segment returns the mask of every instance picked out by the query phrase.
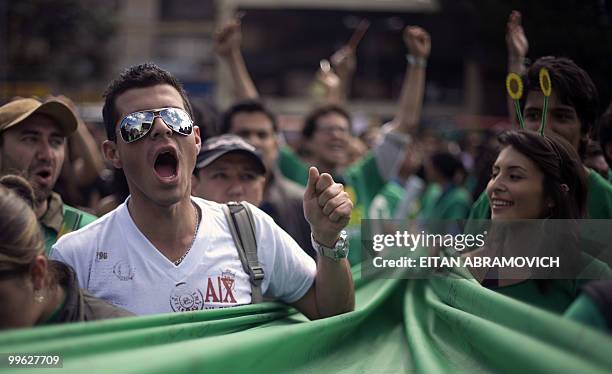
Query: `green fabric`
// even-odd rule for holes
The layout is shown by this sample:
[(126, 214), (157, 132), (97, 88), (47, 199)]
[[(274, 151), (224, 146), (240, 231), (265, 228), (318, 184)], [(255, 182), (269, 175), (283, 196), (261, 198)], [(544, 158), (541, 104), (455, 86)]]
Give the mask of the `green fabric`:
[(537, 280), (527, 280), (516, 284), (492, 289), (496, 292), (541, 308), (557, 314), (562, 314), (567, 308), (576, 298), (577, 292), (574, 282), (562, 280), (554, 280), (540, 281), (540, 287)]
[(583, 293), (576, 299), (564, 313), (564, 317), (584, 324), (590, 326), (595, 329), (601, 331), (606, 331), (611, 332), (600, 310), (594, 301), (587, 295)]
[(450, 187), (450, 189), (443, 193), (442, 188), (436, 184), (430, 184), (425, 193), (422, 200), (422, 207), (419, 216), (424, 219), (435, 220), (460, 219), (465, 219), (470, 211), (471, 199), (469, 192), (465, 188), (456, 186)]
[(286, 146), (282, 146), (279, 150), (279, 155), (277, 160), (277, 164), (283, 175), (287, 178), (305, 187), (307, 186), (308, 176), (308, 171), (309, 167), (303, 162), (293, 150)]
[(51, 248), (60, 237), (68, 232), (75, 231), (95, 221), (98, 217), (65, 204), (63, 206), (63, 220), (61, 229), (59, 233), (50, 227), (42, 226), (44, 232), (45, 248), (45, 253), (49, 256)]
[[(587, 186), (588, 190), (587, 199), (587, 210), (588, 218), (595, 219), (608, 219), (612, 218), (612, 185), (597, 173), (590, 169), (587, 176)], [(469, 220), (486, 219), (490, 218), (490, 207), (488, 199), (484, 191), (479, 197), (472, 207), (468, 218)]]
[[(609, 373), (612, 366), (612, 338), (580, 324), (484, 288), (475, 281), (452, 274), (448, 277), (435, 276), (429, 280), (365, 280), (358, 278), (356, 269), (356, 311), (310, 323), (302, 316), (279, 304), (269, 303), (217, 310), (170, 314), (44, 327), (0, 333), (0, 352), (57, 352), (63, 355), (63, 373), (144, 373), (245, 372), (349, 373), (542, 372)], [(3, 370), (18, 373), (39, 372), (39, 369)], [(57, 370), (47, 369), (50, 374)]]

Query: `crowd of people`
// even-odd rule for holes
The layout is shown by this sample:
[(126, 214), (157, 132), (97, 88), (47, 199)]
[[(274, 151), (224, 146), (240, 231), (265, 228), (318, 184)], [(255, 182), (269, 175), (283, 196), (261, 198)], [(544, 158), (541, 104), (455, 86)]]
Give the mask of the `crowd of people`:
[[(215, 50), (234, 81), (235, 102), (215, 119), (192, 104), (181, 84), (172, 74), (148, 62), (130, 67), (108, 85), (102, 114), (107, 138), (100, 143), (78, 115), (77, 107), (68, 97), (12, 98), (0, 108), (0, 312), (2, 329), (126, 316), (232, 307), (267, 300), (278, 300), (291, 305), (312, 320), (353, 311), (355, 303), (351, 266), (361, 262), (361, 220), (366, 219), (480, 220), (537, 219), (612, 219), (612, 105), (600, 116), (597, 90), (588, 73), (567, 58), (545, 56), (526, 66), (528, 43), (518, 12), (511, 13), (507, 27), (508, 70), (523, 76), (522, 130), (509, 98), (509, 127), (499, 135), (492, 131), (470, 134), (460, 143), (439, 139), (420, 126), (428, 60), (432, 44), (427, 30), (416, 26), (406, 26), (402, 36), (408, 53), (405, 76), (394, 117), (382, 126), (369, 128), (364, 134), (353, 134), (353, 119), (347, 104), (359, 37), (353, 39), (321, 65), (317, 78), (324, 91), (322, 102), (304, 116), (300, 145), (293, 149), (283, 142), (276, 114), (266, 106), (250, 76), (240, 49), (241, 29), (239, 17), (226, 22), (215, 35)], [(612, 281), (539, 281), (527, 279), (490, 279), (486, 271), (473, 275), (484, 287), (607, 331), (612, 331)], [(226, 203), (244, 201), (247, 222), (226, 211)], [(541, 91), (541, 69), (549, 71), (552, 91), (549, 97)], [(607, 263), (598, 263), (600, 278), (608, 279), (611, 273)]]

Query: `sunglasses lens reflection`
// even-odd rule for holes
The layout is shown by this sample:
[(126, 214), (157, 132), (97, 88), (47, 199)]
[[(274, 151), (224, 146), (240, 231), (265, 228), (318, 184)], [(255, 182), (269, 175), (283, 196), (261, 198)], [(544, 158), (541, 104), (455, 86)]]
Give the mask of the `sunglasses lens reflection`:
[(176, 108), (170, 108), (163, 110), (160, 114), (165, 123), (169, 126), (176, 132), (183, 135), (190, 135), (193, 129), (193, 123), (191, 119), (188, 114), (184, 111), (180, 109)]
[(153, 117), (153, 113), (141, 112), (137, 112), (128, 115), (123, 119), (120, 128), (122, 138), (127, 142), (132, 142), (139, 139), (145, 135), (151, 127)]

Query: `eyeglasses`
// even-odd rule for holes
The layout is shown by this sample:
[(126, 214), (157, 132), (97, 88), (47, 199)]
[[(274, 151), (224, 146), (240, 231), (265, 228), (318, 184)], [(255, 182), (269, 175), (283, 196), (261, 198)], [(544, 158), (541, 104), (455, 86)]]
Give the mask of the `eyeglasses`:
[(187, 136), (192, 133), (194, 124), (188, 113), (181, 109), (172, 107), (155, 109), (130, 113), (121, 119), (119, 127), (122, 139), (127, 143), (134, 142), (146, 136), (152, 127), (155, 119), (159, 117), (172, 131), (181, 135)]
[(320, 124), (316, 127), (316, 131), (318, 131), (326, 134), (330, 134), (335, 132), (339, 132), (339, 133), (344, 135), (349, 133), (349, 128), (339, 124)]

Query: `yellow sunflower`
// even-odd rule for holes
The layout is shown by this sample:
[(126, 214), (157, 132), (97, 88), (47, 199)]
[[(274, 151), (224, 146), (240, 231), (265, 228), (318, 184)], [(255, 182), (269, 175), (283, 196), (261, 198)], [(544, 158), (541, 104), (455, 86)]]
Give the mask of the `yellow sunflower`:
[(523, 91), (523, 86), (521, 77), (515, 73), (508, 73), (506, 80), (506, 85), (507, 91), (510, 97), (514, 100), (518, 100), (522, 97)]
[(551, 79), (548, 71), (546, 68), (542, 68), (539, 73), (539, 80), (541, 89), (543, 93), (546, 97), (550, 97), (552, 89), (551, 84)]

